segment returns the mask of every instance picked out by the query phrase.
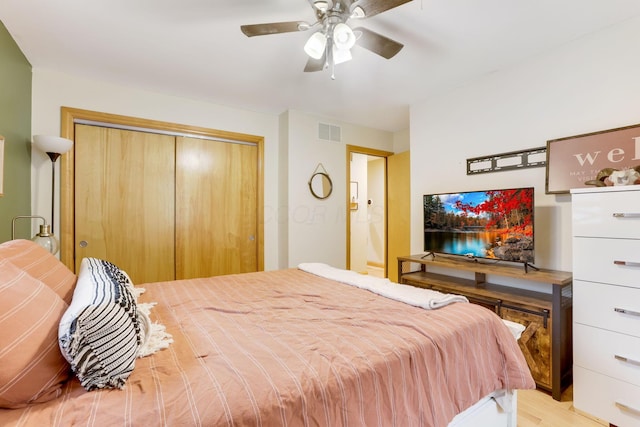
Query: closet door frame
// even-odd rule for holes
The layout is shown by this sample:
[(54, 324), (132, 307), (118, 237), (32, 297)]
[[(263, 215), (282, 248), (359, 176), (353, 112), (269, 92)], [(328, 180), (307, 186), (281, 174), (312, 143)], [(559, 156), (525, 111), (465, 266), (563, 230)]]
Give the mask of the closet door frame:
[[(117, 126), (158, 130), (159, 132), (178, 133), (198, 137), (205, 137), (214, 139), (253, 143), (257, 145), (257, 173), (258, 177), (257, 190), (257, 254), (258, 271), (264, 270), (264, 137), (180, 124), (138, 118), (67, 107), (61, 107), (61, 136), (75, 141), (75, 122), (80, 121), (88, 121), (112, 124)], [(59, 232), (60, 242), (60, 259), (71, 271), (76, 271), (75, 258), (75, 167), (74, 147), (69, 152), (61, 156), (60, 173), (60, 228)]]

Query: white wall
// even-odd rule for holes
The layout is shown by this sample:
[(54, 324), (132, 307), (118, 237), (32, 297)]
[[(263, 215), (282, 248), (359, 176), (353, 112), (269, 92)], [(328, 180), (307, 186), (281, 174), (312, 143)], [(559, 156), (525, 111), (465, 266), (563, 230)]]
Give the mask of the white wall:
[[(279, 133), (278, 116), (261, 114), (243, 110), (125, 87), (41, 69), (33, 69), (32, 135), (43, 134), (60, 135), (60, 108), (64, 106), (102, 112), (243, 133), (264, 136), (265, 178), (265, 269), (278, 269), (278, 221), (271, 214), (278, 205)], [(48, 158), (37, 150), (33, 150), (32, 161), (32, 212), (48, 218), (51, 214), (51, 164)], [(55, 230), (59, 229), (59, 214), (56, 214)], [(59, 189), (55, 192), (59, 200)]]
[(572, 271), (570, 195), (545, 195), (545, 168), (490, 173), (466, 176), (466, 159), (475, 157), (543, 146), (547, 140), (640, 123), (640, 59), (637, 42), (640, 38), (640, 17), (574, 41), (553, 52), (493, 74), (450, 93), (411, 107), (411, 145), (412, 219), (411, 246), (413, 254), (422, 252), (423, 238), (421, 232), (422, 210), (422, 195), (426, 193), (503, 188), (535, 185), (535, 215), (536, 265), (540, 267)]
[(278, 181), (278, 210), (269, 214), (276, 218), (278, 223), (278, 231), (279, 235), (277, 248), (278, 250), (278, 269), (288, 268), (289, 249), (288, 247), (289, 235), (287, 209), (288, 201), (288, 167), (284, 166), (288, 164), (289, 139), (288, 135), (289, 121), (289, 113), (284, 113), (280, 115), (279, 127), (280, 143), (280, 157), (278, 169), (279, 176)]
[(393, 153), (399, 153), (410, 150), (410, 129), (405, 130), (396, 132), (394, 134)]
[[(289, 255), (287, 266), (295, 266), (301, 262), (324, 262), (339, 268), (346, 268), (346, 225), (348, 184), (346, 180), (347, 160), (346, 145), (353, 145), (388, 151), (393, 151), (393, 133), (371, 129), (291, 110), (287, 113), (289, 117), (288, 142), (288, 174), (289, 196), (287, 210), (288, 219)], [(309, 192), (308, 181), (320, 163), (333, 180), (333, 192), (329, 198), (322, 200), (315, 199)], [(340, 126), (342, 139), (340, 143), (325, 141), (318, 138), (318, 123)]]

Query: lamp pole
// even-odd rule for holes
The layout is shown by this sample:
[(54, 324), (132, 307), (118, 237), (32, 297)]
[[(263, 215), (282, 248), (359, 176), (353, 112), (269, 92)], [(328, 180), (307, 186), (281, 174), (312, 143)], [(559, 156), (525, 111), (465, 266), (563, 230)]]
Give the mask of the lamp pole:
[(54, 223), (55, 201), (55, 166), (56, 160), (60, 157), (60, 153), (50, 152), (45, 152), (51, 160), (52, 166), (52, 186), (51, 195), (52, 199), (51, 208), (51, 232), (54, 233)]

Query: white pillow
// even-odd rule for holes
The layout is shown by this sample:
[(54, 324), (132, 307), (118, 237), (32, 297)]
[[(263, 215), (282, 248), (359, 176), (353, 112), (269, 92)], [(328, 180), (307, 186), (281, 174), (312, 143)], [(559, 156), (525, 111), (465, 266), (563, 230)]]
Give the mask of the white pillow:
[(59, 345), (62, 352), (85, 389), (90, 390), (98, 388), (122, 388), (135, 366), (135, 359), (142, 340), (136, 305), (136, 296), (128, 276), (115, 265), (106, 261), (94, 258), (83, 258), (71, 304), (61, 319), (58, 331)]

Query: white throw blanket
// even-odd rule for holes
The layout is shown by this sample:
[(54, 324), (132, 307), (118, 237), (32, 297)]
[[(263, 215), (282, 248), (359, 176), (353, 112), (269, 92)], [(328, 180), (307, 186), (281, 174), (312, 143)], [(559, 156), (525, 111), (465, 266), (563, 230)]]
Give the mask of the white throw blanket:
[[(142, 334), (142, 341), (137, 354), (138, 358), (146, 357), (168, 347), (173, 341), (172, 335), (167, 332), (165, 326), (156, 322), (150, 321), (150, 315), (151, 309), (158, 303), (154, 302), (148, 303), (137, 303), (137, 312)], [(136, 298), (143, 294), (146, 290), (145, 288), (135, 287), (132, 286)]]
[(392, 282), (388, 279), (359, 274), (357, 272), (335, 268), (323, 263), (300, 263), (297, 268), (306, 272), (373, 292), (382, 296), (402, 302), (407, 304), (426, 309), (436, 309), (455, 302), (468, 302), (467, 298), (461, 295), (451, 294), (446, 294), (436, 291)]

